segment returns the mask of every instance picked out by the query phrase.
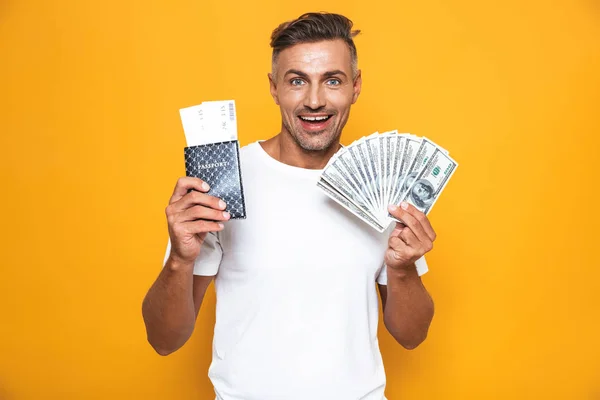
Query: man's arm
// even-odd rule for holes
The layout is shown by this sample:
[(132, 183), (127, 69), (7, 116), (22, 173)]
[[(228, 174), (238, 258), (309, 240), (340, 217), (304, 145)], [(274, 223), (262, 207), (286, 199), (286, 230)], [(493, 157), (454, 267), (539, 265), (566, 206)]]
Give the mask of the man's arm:
[(229, 213), (222, 211), (227, 207), (223, 201), (205, 193), (211, 188), (200, 179), (191, 177), (182, 177), (178, 181), (166, 211), (171, 247), (168, 259), (158, 277), (148, 292), (142, 304), (142, 313), (146, 328), (148, 341), (159, 354), (168, 355), (183, 346), (193, 332), (196, 318), (206, 290), (213, 276), (193, 276), (195, 261), (198, 257), (208, 232), (217, 232), (222, 230), (224, 225), (219, 222), (230, 219)]
[(177, 350), (185, 344), (190, 337), (194, 329), (196, 319), (206, 291), (212, 280), (213, 276), (193, 276), (193, 262), (191, 265), (179, 264), (170, 258), (157, 279), (149, 290), (143, 302), (142, 311), (146, 328), (148, 341), (158, 354), (165, 356)]
[(406, 349), (414, 349), (425, 340), (434, 312), (433, 302), (422, 282), (415, 265), (415, 261), (431, 250), (436, 237), (435, 233), (429, 221), (425, 215), (410, 204), (402, 203), (400, 207), (391, 206), (389, 210), (391, 214), (404, 223), (397, 223), (395, 228), (390, 237), (385, 257), (387, 277), (387, 285), (380, 285), (379, 287), (383, 308), (385, 326), (392, 336)]
[(406, 349), (414, 349), (425, 340), (434, 312), (434, 307), (432, 299), (422, 283), (415, 268), (411, 271), (397, 271), (387, 268), (388, 285), (379, 285), (379, 289), (382, 303), (385, 326), (392, 336)]

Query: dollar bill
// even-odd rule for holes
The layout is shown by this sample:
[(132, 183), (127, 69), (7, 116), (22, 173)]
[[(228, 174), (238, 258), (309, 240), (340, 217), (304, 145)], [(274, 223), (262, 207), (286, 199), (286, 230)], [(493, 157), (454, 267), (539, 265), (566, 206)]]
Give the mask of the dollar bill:
[(387, 210), (388, 205), (406, 201), (428, 214), (456, 168), (457, 164), (448, 154), (447, 150), (437, 145), (431, 140), (406, 133), (400, 134), (394, 130), (380, 134), (376, 132), (368, 136), (355, 141), (347, 147), (343, 147), (331, 157), (321, 175), (317, 185), (328, 196), (372, 227), (382, 233), (393, 219)]
[[(399, 134), (396, 141), (396, 145), (393, 151), (393, 156), (391, 164), (392, 168), (390, 175), (389, 192), (389, 197), (387, 200), (388, 202), (392, 200), (396, 190), (397, 182), (400, 172), (402, 169), (402, 161), (404, 156), (405, 150), (407, 143), (407, 136), (403, 134)], [(383, 206), (384, 211), (387, 216), (387, 209), (388, 203)]]
[(389, 201), (390, 193), (391, 175), (392, 144), (396, 139), (397, 134), (395, 131), (383, 132), (381, 139), (383, 143), (383, 156), (384, 154), (383, 163), (383, 187), (382, 189), (384, 198), (386, 203)]
[(361, 209), (373, 219), (379, 219), (370, 211), (370, 207), (365, 197), (363, 197), (354, 184), (354, 183), (345, 179), (346, 170), (345, 172), (342, 165), (337, 165), (332, 168), (325, 169), (320, 178), (325, 181), (328, 185), (332, 187), (349, 201)]
[(377, 216), (379, 209), (374, 195), (370, 188), (370, 179), (367, 174), (366, 163), (366, 158), (363, 150), (360, 144), (365, 140), (362, 138), (353, 143), (349, 148), (349, 152), (351, 156), (351, 161), (357, 174), (356, 176), (360, 183), (359, 187), (368, 199), (371, 206), (371, 211)]
[(382, 210), (384, 209), (384, 201), (382, 196), (381, 185), (381, 179), (382, 175), (380, 170), (381, 166), (379, 160), (379, 135), (375, 133), (368, 137), (365, 141), (367, 152), (368, 162), (373, 178), (373, 185), (372, 190), (374, 191), (377, 202), (377, 206)]
[(364, 222), (379, 232), (383, 232), (385, 228), (379, 224), (379, 222), (371, 217), (363, 210), (355, 205), (325, 181), (319, 180), (317, 186), (323, 190), (326, 195), (339, 204), (345, 208)]
[(401, 200), (409, 203), (425, 214), (428, 214), (440, 195), (454, 173), (458, 165), (453, 159), (440, 148), (436, 147), (425, 167), (420, 169), (412, 184)]
[[(433, 147), (423, 139), (418, 137), (407, 137), (402, 160), (401, 170), (394, 185), (394, 192), (390, 199), (390, 204), (394, 204), (398, 205), (400, 197), (405, 192), (413, 181), (418, 172), (418, 169), (424, 166), (423, 158), (430, 156), (436, 146), (432, 143)], [(429, 151), (429, 155), (425, 154)], [(420, 162), (417, 161), (418, 158)]]
[(391, 136), (389, 138), (389, 144), (388, 142), (389, 148), (386, 144), (386, 147), (388, 152), (388, 162), (387, 167), (388, 169), (386, 178), (387, 180), (387, 187), (386, 189), (388, 201), (390, 197), (393, 184), (393, 176), (394, 164), (396, 161), (396, 156), (397, 144), (399, 139), (397, 133), (397, 131), (393, 131)]
[(372, 150), (367, 142), (368, 137), (356, 143), (356, 147), (359, 157), (359, 161), (363, 170), (364, 170), (366, 179), (366, 186), (372, 198), (376, 213), (382, 224), (386, 224), (387, 220), (386, 214), (382, 212), (380, 194), (378, 188), (378, 175), (374, 161), (371, 157)]
[(366, 189), (364, 181), (360, 178), (359, 172), (353, 160), (353, 154), (349, 149), (353, 146), (349, 146), (347, 151), (341, 154), (332, 165), (332, 166), (341, 170), (345, 179), (355, 191), (357, 195), (365, 199), (368, 206), (369, 212), (375, 215), (375, 207), (373, 202)]
[(380, 167), (379, 165), (380, 177), (380, 192), (382, 199), (383, 203), (387, 202), (385, 190), (386, 181), (385, 176), (386, 176), (385, 165), (386, 161), (385, 160), (386, 156), (385, 151), (385, 141), (383, 137), (384, 135), (383, 132), (380, 136), (378, 141), (379, 159)]
[[(348, 198), (352, 201), (357, 200), (356, 203), (360, 200), (364, 206), (364, 210), (374, 216), (375, 214), (369, 201), (369, 199), (365, 191), (361, 187), (361, 183), (357, 180), (356, 173), (352, 171), (353, 165), (348, 163), (348, 157), (345, 161), (341, 156), (329, 167), (338, 173), (344, 187), (349, 187), (350, 194)], [(337, 183), (331, 183), (329, 184), (337, 185)]]

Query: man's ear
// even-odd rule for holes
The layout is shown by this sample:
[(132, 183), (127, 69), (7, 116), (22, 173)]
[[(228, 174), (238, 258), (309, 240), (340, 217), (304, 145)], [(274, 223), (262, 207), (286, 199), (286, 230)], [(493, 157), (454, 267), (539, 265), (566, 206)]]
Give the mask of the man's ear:
[(277, 88), (274, 77), (273, 77), (272, 73), (268, 73), (268, 77), (270, 86), (270, 92), (276, 104), (279, 105), (279, 102), (277, 92)]
[(358, 70), (357, 73), (355, 80), (354, 78), (353, 87), (354, 92), (353, 97), (352, 104), (354, 104), (357, 100), (360, 94), (362, 85), (362, 81), (361, 70)]

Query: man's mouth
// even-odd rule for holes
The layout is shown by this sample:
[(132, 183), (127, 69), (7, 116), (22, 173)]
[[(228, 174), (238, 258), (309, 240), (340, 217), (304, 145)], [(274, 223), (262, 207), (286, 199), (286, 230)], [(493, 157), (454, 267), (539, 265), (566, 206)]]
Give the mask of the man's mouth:
[(330, 118), (332, 116), (328, 115), (323, 115), (325, 116), (300, 116), (298, 117), (304, 121), (311, 122), (319, 122), (324, 121)]
[(333, 115), (327, 114), (320, 114), (318, 115), (299, 115), (298, 117), (304, 130), (314, 132), (322, 131), (327, 127)]

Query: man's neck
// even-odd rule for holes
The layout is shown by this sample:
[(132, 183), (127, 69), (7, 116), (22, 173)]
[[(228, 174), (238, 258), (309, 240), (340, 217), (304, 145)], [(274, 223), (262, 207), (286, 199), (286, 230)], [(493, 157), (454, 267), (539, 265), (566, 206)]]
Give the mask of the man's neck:
[(265, 141), (260, 143), (264, 150), (273, 158), (282, 163), (293, 166), (306, 169), (323, 169), (331, 157), (338, 151), (341, 146), (339, 141), (335, 141), (329, 148), (321, 151), (309, 151), (305, 150), (298, 145), (290, 135), (279, 134)]

